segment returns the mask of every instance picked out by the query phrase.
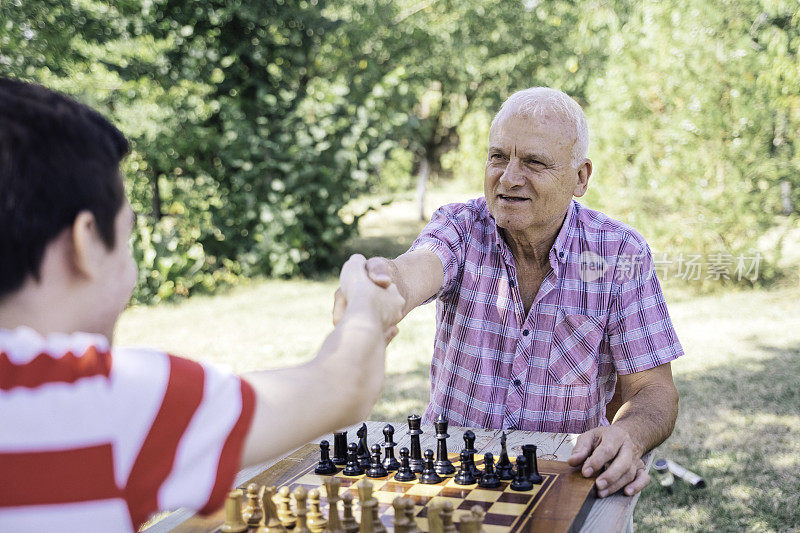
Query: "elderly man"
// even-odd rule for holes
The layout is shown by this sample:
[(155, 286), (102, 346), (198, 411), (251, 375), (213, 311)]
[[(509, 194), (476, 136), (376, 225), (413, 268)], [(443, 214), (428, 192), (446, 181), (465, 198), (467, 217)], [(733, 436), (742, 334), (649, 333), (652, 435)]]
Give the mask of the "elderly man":
[[(580, 105), (559, 90), (537, 87), (515, 93), (503, 105), (491, 125), (483, 198), (440, 208), (407, 253), (393, 260), (372, 257), (366, 264), (372, 280), (379, 284), (395, 283), (406, 301), (404, 313), (425, 302), (437, 298), (437, 327), (431, 371), (431, 398), (424, 417), (429, 422), (441, 414), (455, 425), (540, 431), (581, 433), (569, 461), (587, 477), (606, 469), (595, 481), (600, 498), (622, 489), (631, 496), (649, 483), (640, 456), (668, 438), (677, 416), (678, 398), (669, 362), (683, 354), (669, 317), (647, 243), (634, 229), (572, 200), (585, 194), (592, 171), (588, 150), (588, 127)], [(338, 291), (333, 315), (335, 322), (347, 303)]]

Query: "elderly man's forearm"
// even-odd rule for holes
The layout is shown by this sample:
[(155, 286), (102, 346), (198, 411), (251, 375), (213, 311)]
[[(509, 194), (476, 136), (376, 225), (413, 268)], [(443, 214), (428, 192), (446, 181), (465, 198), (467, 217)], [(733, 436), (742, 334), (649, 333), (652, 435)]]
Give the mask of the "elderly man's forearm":
[(612, 424), (624, 427), (630, 436), (637, 451), (641, 455), (661, 444), (672, 434), (678, 413), (679, 396), (677, 390), (674, 386), (659, 384), (653, 384), (643, 388), (625, 401), (617, 412)]

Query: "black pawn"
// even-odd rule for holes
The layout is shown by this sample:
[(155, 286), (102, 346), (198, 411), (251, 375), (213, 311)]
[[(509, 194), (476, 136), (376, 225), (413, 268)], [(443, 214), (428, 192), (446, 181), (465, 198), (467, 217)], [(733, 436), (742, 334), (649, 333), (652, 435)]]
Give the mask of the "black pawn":
[(514, 478), (514, 472), (512, 463), (509, 459), (507, 451), (506, 435), (504, 431), (501, 436), (501, 453), (495, 468), (496, 473), (501, 480), (510, 480)]
[(424, 454), (425, 457), (424, 462), (424, 468), (419, 481), (424, 484), (436, 484), (442, 481), (442, 479), (436, 472), (434, 468), (434, 460), (433, 462), (434, 453), (432, 449), (427, 449)]
[(409, 452), (408, 448), (404, 447), (399, 450), (399, 453), (401, 458), (400, 462), (400, 466), (394, 477), (395, 481), (407, 482), (416, 480), (416, 475), (410, 467), (409, 456)]
[(418, 415), (409, 415), (408, 420), (409, 432), (411, 445), (410, 456), (410, 466), (413, 472), (420, 473), (424, 470), (424, 461), (421, 453), (420, 436), (423, 432), (421, 429), (421, 417)]
[(364, 474), (364, 470), (361, 466), (357, 456), (357, 443), (350, 443), (348, 446), (348, 460), (346, 465), (343, 471), (343, 474), (349, 476), (358, 476)]
[(383, 429), (383, 433), (385, 437), (385, 443), (383, 444), (384, 450), (384, 454), (383, 467), (388, 471), (396, 471), (401, 466), (394, 454), (394, 449), (397, 443), (393, 442), (394, 429), (391, 424), (387, 424)]
[(478, 479), (482, 474), (475, 464), (474, 459), (474, 454), (478, 453), (474, 447), (474, 443), (476, 438), (474, 433), (470, 430), (468, 430), (464, 433), (463, 438), (465, 443), (465, 447), (463, 451), (469, 453), (468, 463), (469, 461), (469, 466), (474, 476)]
[(516, 460), (517, 473), (510, 485), (510, 488), (515, 491), (528, 491), (532, 489), (533, 485), (527, 476), (527, 471), (526, 460), (524, 456), (518, 456)]
[(454, 478), (454, 483), (458, 485), (470, 485), (475, 484), (477, 480), (472, 471), (469, 460), (470, 454), (463, 450), (460, 454), (460, 467)]
[(436, 460), (434, 464), (434, 468), (437, 474), (446, 476), (454, 473), (455, 469), (448, 457), (447, 444), (446, 439), (450, 436), (447, 434), (448, 422), (441, 414), (434, 424), (436, 431), (437, 447)]
[(347, 462), (347, 432), (345, 431), (334, 433), (334, 450), (332, 460), (335, 465), (345, 465)]
[(365, 423), (357, 430), (357, 436), (359, 439), (357, 452), (357, 456), (362, 468), (367, 469), (370, 465), (371, 459), (367, 442), (367, 427)]
[(381, 462), (381, 445), (376, 443), (372, 447), (372, 453), (370, 466), (366, 471), (366, 476), (370, 478), (379, 478), (387, 476), (388, 472), (383, 466)]
[(478, 482), (478, 485), (483, 488), (495, 488), (501, 485), (500, 479), (494, 471), (494, 459), (492, 453), (486, 453), (484, 457), (484, 471)]
[(532, 444), (526, 444), (522, 446), (523, 455), (526, 459), (528, 478), (533, 484), (541, 484), (543, 481), (543, 477), (538, 473), (537, 447)]
[(322, 440), (319, 445), (320, 447), (320, 459), (317, 466), (314, 470), (315, 474), (328, 475), (336, 474), (339, 471), (329, 456), (329, 450), (330, 446), (328, 440)]

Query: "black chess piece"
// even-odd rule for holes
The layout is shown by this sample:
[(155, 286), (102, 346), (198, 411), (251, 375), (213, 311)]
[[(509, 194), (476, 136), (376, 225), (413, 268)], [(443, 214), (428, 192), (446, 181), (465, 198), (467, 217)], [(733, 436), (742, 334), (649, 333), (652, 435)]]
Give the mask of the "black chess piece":
[(322, 440), (319, 445), (320, 449), (320, 459), (317, 466), (314, 470), (315, 474), (328, 475), (336, 474), (338, 470), (336, 466), (330, 458), (329, 451), (330, 446), (328, 440)]
[(455, 473), (455, 468), (448, 457), (447, 444), (446, 439), (450, 436), (447, 434), (448, 422), (441, 414), (434, 424), (436, 431), (437, 447), (436, 460), (434, 463), (434, 468), (437, 474), (446, 476)]
[(458, 485), (471, 485), (476, 483), (477, 479), (473, 474), (469, 459), (471, 455), (465, 451), (460, 452), (460, 467), (454, 478), (454, 483)]
[(381, 445), (376, 443), (372, 447), (371, 462), (369, 467), (366, 471), (366, 476), (370, 478), (377, 478), (386, 477), (388, 473), (381, 463)]
[(509, 459), (507, 451), (506, 434), (507, 433), (503, 432), (500, 439), (501, 445), (501, 452), (497, 463), (495, 466), (495, 470), (498, 476), (502, 480), (510, 480), (514, 478), (514, 471), (512, 463)]
[(470, 430), (464, 431), (463, 438), (465, 443), (465, 447), (463, 451), (467, 452), (469, 455), (468, 461), (472, 472), (474, 477), (479, 478), (482, 474), (475, 464), (474, 459), (474, 454), (478, 453), (474, 447), (474, 443), (476, 438), (475, 434)]
[(533, 485), (527, 476), (527, 468), (525, 456), (518, 456), (516, 459), (517, 473), (510, 485), (510, 488), (515, 491), (528, 491), (532, 489)]
[(478, 482), (478, 485), (483, 488), (495, 488), (500, 486), (501, 482), (499, 477), (494, 471), (494, 456), (490, 453), (486, 453), (484, 456), (484, 471)]
[(441, 482), (442, 478), (437, 474), (434, 468), (434, 459), (433, 461), (434, 454), (433, 450), (427, 449), (424, 454), (424, 468), (420, 478), (420, 483), (427, 484), (435, 484)]
[(538, 473), (537, 447), (532, 444), (524, 444), (522, 448), (523, 455), (526, 459), (528, 478), (533, 484), (541, 484), (543, 481), (543, 477)]
[(334, 433), (334, 450), (332, 460), (335, 465), (345, 465), (347, 462), (347, 432), (345, 431)]
[(421, 453), (420, 436), (423, 432), (421, 429), (421, 417), (415, 414), (408, 417), (409, 434), (411, 443), (410, 466), (413, 472), (420, 473), (424, 470), (424, 461)]
[(364, 470), (361, 466), (357, 456), (357, 443), (350, 443), (348, 446), (348, 460), (346, 465), (343, 471), (343, 474), (349, 476), (358, 476), (364, 474)]
[(384, 450), (384, 454), (383, 467), (388, 471), (396, 471), (401, 465), (395, 457), (394, 450), (396, 444), (393, 440), (394, 428), (390, 423), (383, 427), (383, 433), (385, 437), (385, 443), (383, 444)]
[(404, 447), (399, 450), (400, 458), (400, 465), (394, 477), (395, 481), (407, 482), (416, 480), (416, 475), (410, 467), (409, 452), (408, 448)]
[(371, 457), (369, 451), (369, 446), (367, 442), (367, 427), (364, 422), (361, 427), (357, 431), (357, 437), (359, 438), (358, 445), (357, 456), (361, 467), (365, 469), (369, 467), (371, 461)]

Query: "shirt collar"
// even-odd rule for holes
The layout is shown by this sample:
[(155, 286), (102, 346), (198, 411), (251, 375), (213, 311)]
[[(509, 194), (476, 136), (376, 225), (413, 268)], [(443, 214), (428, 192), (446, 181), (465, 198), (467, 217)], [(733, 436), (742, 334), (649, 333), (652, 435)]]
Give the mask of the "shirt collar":
[(59, 358), (70, 351), (75, 355), (82, 354), (92, 346), (103, 352), (109, 350), (109, 341), (102, 335), (78, 332), (69, 334), (55, 333), (43, 336), (32, 328), (25, 326), (20, 326), (14, 329), (10, 330), (0, 328), (0, 352), (6, 353), (13, 364), (25, 364), (31, 361), (38, 355), (44, 353)]
[(551, 250), (558, 262), (566, 262), (567, 256), (569, 252), (571, 235), (571, 230), (575, 216), (576, 202), (573, 198), (568, 207), (564, 221), (558, 234)]
[[(558, 275), (557, 263), (565, 263), (568, 257), (570, 241), (572, 232), (571, 227), (574, 222), (576, 207), (577, 202), (572, 198), (568, 206), (565, 218), (555, 240), (550, 252), (550, 261), (554, 271)], [(511, 252), (503, 238), (499, 227), (493, 217), (489, 214), (490, 218), (494, 224), (495, 241), (501, 253), (511, 255)]]

